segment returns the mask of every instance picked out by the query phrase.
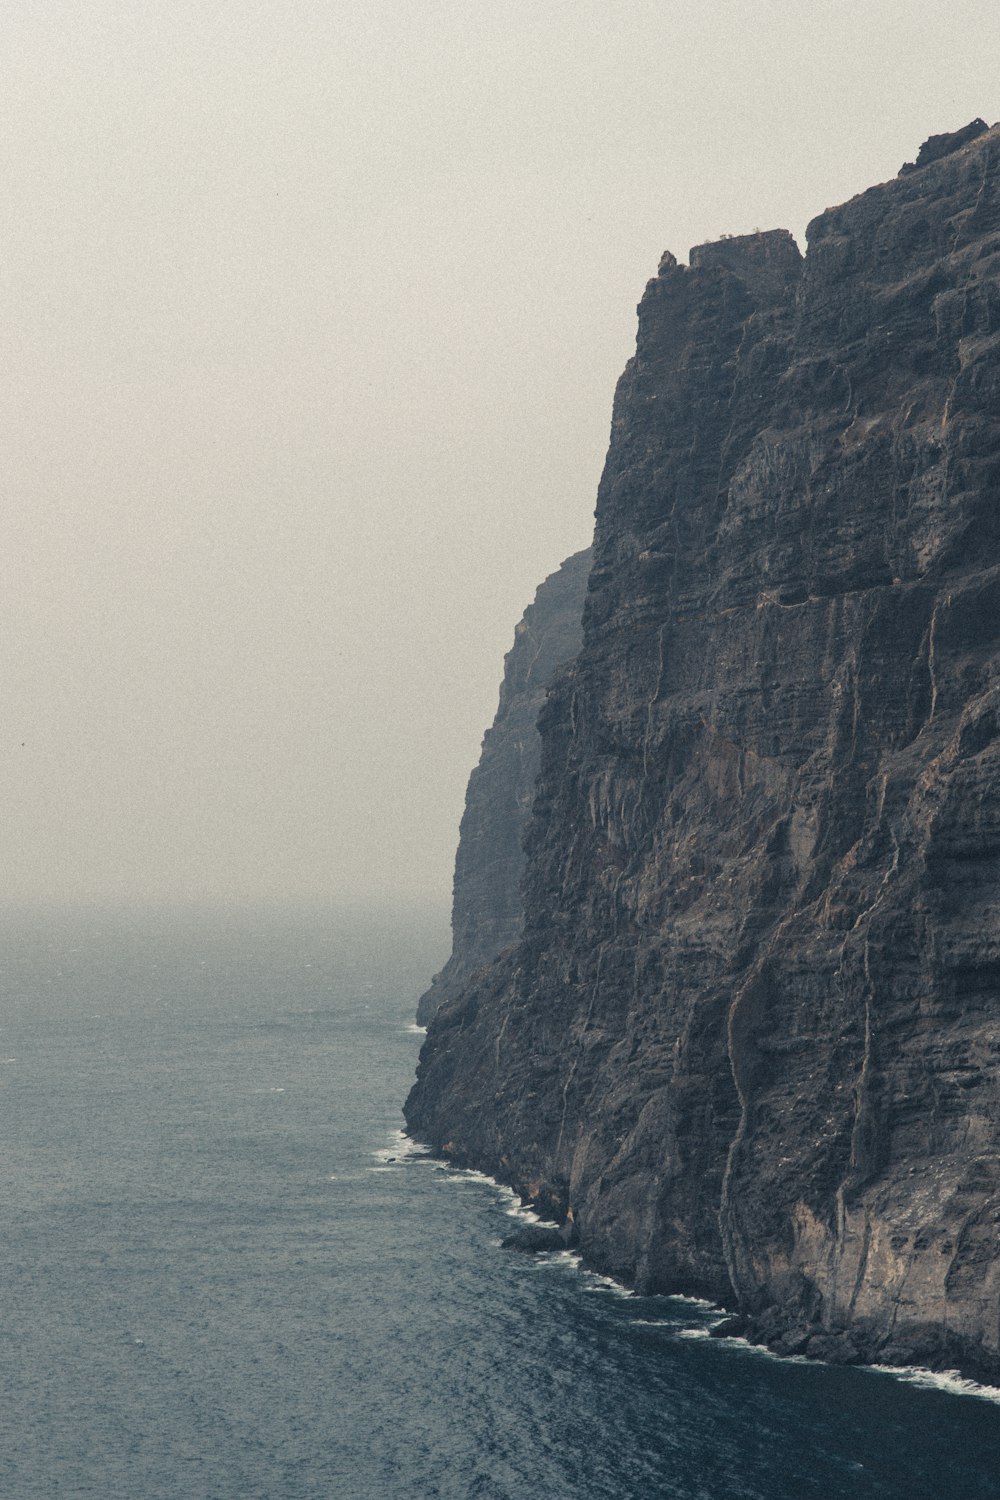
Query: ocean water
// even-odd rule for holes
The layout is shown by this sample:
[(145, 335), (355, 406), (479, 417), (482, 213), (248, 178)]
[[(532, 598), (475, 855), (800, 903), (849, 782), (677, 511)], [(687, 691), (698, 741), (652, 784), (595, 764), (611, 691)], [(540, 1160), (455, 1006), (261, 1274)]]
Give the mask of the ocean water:
[(411, 1021), (415, 999), (447, 946), (442, 924), (418, 916), (218, 915), (10, 915), (0, 923), (0, 1495), (5, 1500), (459, 1500), (804, 1500), (808, 1496), (951, 1500), (1000, 1498), (1000, 1403), (940, 1377), (826, 1369), (707, 1338), (714, 1312), (700, 1303), (626, 1295), (566, 1253), (530, 1258), (499, 1248), (520, 1207), (484, 1178), (437, 1163), (401, 1136), (401, 1106), (421, 1040)]

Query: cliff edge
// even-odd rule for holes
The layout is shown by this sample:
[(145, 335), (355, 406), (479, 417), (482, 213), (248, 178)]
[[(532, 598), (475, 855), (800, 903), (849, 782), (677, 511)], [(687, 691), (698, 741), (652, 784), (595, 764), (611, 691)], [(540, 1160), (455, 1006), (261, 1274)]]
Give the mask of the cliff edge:
[(498, 709), (493, 724), (484, 737), (480, 761), (469, 779), (454, 872), (452, 920), (453, 950), (447, 962), (418, 1003), (417, 1020), (425, 1026), (444, 1000), (459, 993), (471, 974), (519, 940), (522, 928), (523, 837), (532, 805), (540, 761), (540, 741), (536, 721), (556, 669), (576, 655), (582, 639), (582, 612), (591, 560), (589, 548), (570, 557), (538, 587), (535, 598), (516, 627), (513, 646), (505, 659)]
[(640, 305), (636, 354), (618, 383), (580, 655), (555, 684), (542, 715), (542, 767), (528, 838), (521, 942), (451, 996), (432, 1023), (406, 1110), (411, 1130), (453, 1158), (486, 1170), (573, 1223), (589, 1261), (648, 1290), (701, 1292), (741, 1310), (751, 1334), (779, 1349), (834, 1359), (953, 1364), (987, 1379), (1000, 1379), (1000, 127), (936, 136), (909, 170), (812, 221), (806, 258), (781, 230), (698, 247), (685, 267), (666, 254)]

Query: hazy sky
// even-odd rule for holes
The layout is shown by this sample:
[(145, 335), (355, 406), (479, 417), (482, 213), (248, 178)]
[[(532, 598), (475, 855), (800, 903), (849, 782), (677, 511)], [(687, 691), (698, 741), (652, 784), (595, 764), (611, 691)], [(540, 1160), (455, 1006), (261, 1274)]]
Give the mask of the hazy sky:
[(998, 1), (717, 0), (710, 6), (671, 0), (366, 0), (6, 1), (0, 74), (3, 352), (0, 816), (5, 893), (13, 899), (360, 900), (415, 894), (446, 901), (465, 781), (490, 718), (513, 625), (542, 577), (589, 538), (615, 379), (633, 347), (636, 303), (665, 246), (678, 253), (719, 234), (784, 225), (800, 237), (813, 214), (894, 173), (929, 134), (1000, 116)]

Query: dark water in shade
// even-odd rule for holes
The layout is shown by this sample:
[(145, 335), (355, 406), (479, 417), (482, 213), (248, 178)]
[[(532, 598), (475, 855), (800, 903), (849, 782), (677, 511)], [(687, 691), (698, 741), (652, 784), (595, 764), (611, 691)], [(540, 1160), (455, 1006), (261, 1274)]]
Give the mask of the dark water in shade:
[(394, 1137), (420, 1038), (408, 1027), (416, 995), (444, 952), (445, 932), (411, 916), (383, 920), (208, 917), (5, 919), (0, 932), (0, 1489), (3, 1500), (430, 1500), (657, 1500), (788, 1500), (883, 1497), (899, 1500), (1000, 1500), (1000, 1403), (868, 1373), (785, 1362), (704, 1337), (709, 1311), (677, 1300), (624, 1297), (565, 1255), (532, 1260), (498, 1249), (513, 1204), (484, 1180), (411, 1157)]

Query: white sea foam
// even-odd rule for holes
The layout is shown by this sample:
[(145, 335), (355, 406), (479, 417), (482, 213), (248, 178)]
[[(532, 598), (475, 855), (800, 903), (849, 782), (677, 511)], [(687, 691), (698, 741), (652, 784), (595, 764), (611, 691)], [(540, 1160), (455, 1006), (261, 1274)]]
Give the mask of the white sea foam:
[[(964, 1376), (955, 1370), (934, 1371), (920, 1367), (871, 1364), (856, 1367), (926, 1389), (937, 1389), (954, 1395), (971, 1396), (1000, 1405), (1000, 1388), (986, 1386)], [(809, 1359), (803, 1354), (781, 1355), (763, 1345), (752, 1343), (742, 1336), (727, 1336), (720, 1342), (729, 1348), (737, 1348), (770, 1360), (816, 1367), (820, 1362)], [(679, 1336), (687, 1338), (710, 1337), (710, 1329), (691, 1329), (681, 1331)]]
[(418, 1024), (413, 1021), (403, 1027), (403, 1031), (407, 1034), (414, 1034), (424, 1036), (427, 1034), (427, 1027)]
[[(486, 1185), (500, 1198), (507, 1216), (525, 1223), (558, 1230), (559, 1224), (554, 1220), (543, 1218), (531, 1207), (523, 1203), (516, 1192), (506, 1184), (499, 1182), (488, 1174), (473, 1168), (459, 1167), (437, 1158), (431, 1158), (431, 1164), (442, 1173), (442, 1180), (453, 1182)], [(369, 1170), (384, 1170), (408, 1160), (427, 1159), (433, 1149), (427, 1144), (412, 1140), (402, 1129), (391, 1134), (391, 1145), (372, 1153), (381, 1166)], [(623, 1295), (633, 1295), (615, 1283), (613, 1287)]]
[(542, 1222), (538, 1214), (515, 1198), (515, 1200), (509, 1203), (505, 1210), (508, 1217), (514, 1218), (530, 1224), (538, 1224)]
[(504, 1210), (507, 1216), (524, 1223), (548, 1229), (556, 1229), (560, 1226), (555, 1221), (543, 1218), (534, 1210), (528, 1206), (523, 1204), (515, 1198)]
[(577, 1269), (581, 1263), (581, 1258), (577, 1252), (569, 1249), (541, 1252), (535, 1255), (532, 1262), (535, 1268), (539, 1269), (556, 1268), (566, 1268)]
[(461, 1167), (450, 1166), (446, 1168), (449, 1181), (457, 1183), (468, 1183), (483, 1186), (494, 1187), (493, 1181), (484, 1174), (474, 1169)]
[(403, 1146), (413, 1155), (429, 1155), (433, 1149), (428, 1143), (412, 1138), (404, 1128), (392, 1132), (391, 1139)]
[[(529, 1205), (524, 1203), (512, 1189), (500, 1188), (507, 1200), (507, 1205), (504, 1210), (507, 1216), (525, 1223), (545, 1228), (555, 1229), (560, 1227), (556, 1221), (543, 1217)], [(500, 1185), (494, 1184), (498, 1189)]]
[(377, 1149), (371, 1153), (373, 1159), (381, 1164), (383, 1168), (401, 1164), (405, 1162), (428, 1158), (431, 1148), (424, 1143), (412, 1140), (403, 1130), (397, 1129), (391, 1133), (388, 1145)]
[[(1000, 1389), (983, 1385), (962, 1375), (956, 1370), (934, 1371), (920, 1367), (877, 1365), (873, 1364), (856, 1367), (872, 1373), (888, 1376), (896, 1380), (922, 1388), (939, 1390), (952, 1395), (969, 1396), (1000, 1405)], [(807, 1359), (804, 1355), (780, 1356), (762, 1346), (748, 1344), (746, 1340), (739, 1337), (725, 1340), (726, 1343), (745, 1347), (770, 1359), (779, 1359), (783, 1362), (804, 1365), (816, 1365), (815, 1361)]]
[(609, 1275), (589, 1269), (584, 1269), (584, 1291), (591, 1293), (604, 1292), (622, 1298), (633, 1298), (637, 1295), (635, 1291)]
[(686, 1327), (677, 1329), (677, 1337), (685, 1339), (708, 1339), (711, 1335), (709, 1329), (704, 1327)]
[(725, 1309), (710, 1300), (681, 1294), (666, 1294), (665, 1300), (686, 1306), (694, 1307), (714, 1313), (720, 1316), (725, 1313)]
[(770, 1350), (764, 1345), (755, 1344), (742, 1336), (727, 1336), (719, 1342), (728, 1349), (736, 1349), (770, 1359), (790, 1362), (794, 1359), (799, 1362), (812, 1363), (804, 1360), (802, 1356), (782, 1356)]
[(982, 1385), (953, 1370), (933, 1371), (919, 1367), (899, 1367), (875, 1365), (868, 1367), (877, 1372), (920, 1387), (937, 1389), (956, 1395), (973, 1396), (1000, 1405), (1000, 1389)]

